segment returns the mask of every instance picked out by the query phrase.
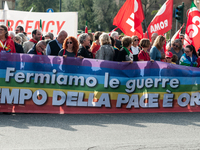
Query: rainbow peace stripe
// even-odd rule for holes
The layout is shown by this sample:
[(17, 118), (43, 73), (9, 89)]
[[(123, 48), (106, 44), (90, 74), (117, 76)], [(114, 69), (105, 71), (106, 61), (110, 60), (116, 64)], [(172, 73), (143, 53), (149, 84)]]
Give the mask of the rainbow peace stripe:
[[(31, 89), (33, 92), (39, 89), (45, 90), (48, 95), (48, 102), (43, 106), (38, 111), (38, 106), (35, 106), (32, 101), (27, 101), (26, 108), (14, 105), (1, 105), (0, 103), (0, 111), (7, 111), (8, 106), (10, 112), (12, 106), (12, 112), (27, 112), (27, 111), (43, 113), (49, 112), (54, 113), (115, 113), (120, 112), (124, 113), (145, 112), (153, 112), (182, 111), (186, 111), (194, 109), (195, 111), (199, 111), (198, 107), (190, 108), (181, 108), (177, 105), (176, 101), (181, 94), (184, 93), (192, 94), (200, 91), (200, 69), (198, 68), (187, 67), (183, 66), (170, 64), (162, 62), (135, 62), (132, 64), (121, 62), (117, 62), (97, 60), (73, 58), (68, 58), (48, 56), (41, 56), (22, 54), (14, 54), (0, 53), (0, 88), (19, 89)], [(85, 84), (85, 86), (65, 85), (60, 85), (57, 83), (53, 85), (44, 83), (44, 84), (39, 83), (35, 84), (32, 78), (30, 83), (22, 82), (24, 83), (17, 83), (14, 78), (11, 78), (10, 82), (5, 82), (6, 70), (9, 67), (16, 69), (15, 74), (19, 72), (28, 73), (39, 73), (53, 75), (53, 70), (56, 69), (56, 75), (83, 76), (85, 79), (89, 77), (95, 77), (99, 83), (95, 87), (91, 88)], [(87, 101), (90, 93), (95, 93), (95, 98), (98, 100), (103, 93), (109, 93), (111, 101), (112, 108), (91, 108), (69, 107), (65, 105), (58, 107), (60, 108), (51, 105), (52, 98), (54, 90), (58, 91), (62, 91), (66, 93), (69, 91), (81, 92), (85, 93), (85, 100)], [(163, 97), (167, 90), (171, 91), (175, 96), (174, 108), (142, 109), (144, 108), (138, 109), (133, 108), (131, 109), (122, 108), (120, 109), (115, 107), (118, 94), (126, 94), (130, 96), (134, 94), (141, 96), (147, 93), (155, 93), (160, 95), (159, 100), (160, 105), (161, 105)], [(158, 88), (148, 88), (136, 89), (133, 93), (129, 94), (125, 92), (127, 80), (147, 79), (150, 78), (154, 80), (159, 78), (163, 79), (167, 78), (172, 79), (178, 79), (180, 83), (179, 87), (175, 89), (171, 88), (168, 83), (166, 88), (162, 88), (161, 83)], [(110, 88), (104, 88), (105, 73), (109, 73), (109, 79), (117, 78), (120, 82), (120, 86), (116, 89)], [(16, 109), (13, 111), (13, 106)]]

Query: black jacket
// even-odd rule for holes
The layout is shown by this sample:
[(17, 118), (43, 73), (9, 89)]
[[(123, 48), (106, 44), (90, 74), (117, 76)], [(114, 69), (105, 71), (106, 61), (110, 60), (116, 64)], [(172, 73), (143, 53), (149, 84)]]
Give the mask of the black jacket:
[(56, 41), (57, 40), (53, 40), (49, 42), (49, 45), (51, 49), (51, 54), (49, 55), (58, 56), (59, 51), (61, 50)]
[(88, 47), (85, 48), (81, 45), (79, 48), (77, 56), (81, 56), (85, 58), (93, 58), (93, 54), (87, 50), (90, 48)]
[(18, 44), (19, 43), (14, 42), (16, 51), (16, 53), (24, 53), (24, 51), (22, 45)]

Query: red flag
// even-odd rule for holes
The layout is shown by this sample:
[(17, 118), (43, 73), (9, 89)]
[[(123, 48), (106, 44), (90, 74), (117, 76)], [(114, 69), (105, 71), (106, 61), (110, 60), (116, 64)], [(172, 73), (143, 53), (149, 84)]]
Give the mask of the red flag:
[(195, 4), (192, 2), (191, 6), (188, 13), (188, 18), (186, 28), (185, 35), (184, 46), (191, 45), (193, 45), (197, 51), (200, 47), (200, 41), (199, 43), (200, 35), (200, 13)]
[(140, 32), (141, 27), (138, 26), (141, 26), (141, 23), (144, 19), (144, 15), (141, 0), (126, 0), (126, 1), (119, 11), (117, 15), (115, 17), (113, 21), (113, 25), (115, 25), (123, 31), (125, 35), (131, 36), (135, 34), (139, 31)]
[(142, 25), (141, 25), (136, 28), (134, 33), (132, 34), (138, 36), (139, 39), (142, 39), (143, 37), (143, 32)]
[(151, 38), (151, 36), (153, 33), (157, 33), (159, 35), (163, 35), (170, 30), (171, 30), (172, 26), (173, 9), (173, 0), (167, 0), (160, 9), (149, 25), (147, 29), (148, 30), (149, 38)]
[(86, 20), (85, 32), (86, 33), (88, 33), (87, 21)]
[[(175, 40), (175, 39), (179, 39), (179, 38), (181, 31), (185, 24), (183, 24), (181, 28), (177, 31), (171, 39), (171, 42)], [(170, 42), (168, 42), (166, 46), (166, 48), (167, 50), (170, 46)]]

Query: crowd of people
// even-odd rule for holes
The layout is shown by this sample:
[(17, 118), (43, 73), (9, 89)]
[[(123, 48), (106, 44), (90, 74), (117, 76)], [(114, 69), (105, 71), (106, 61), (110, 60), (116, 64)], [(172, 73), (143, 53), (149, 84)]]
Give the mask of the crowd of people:
[(29, 39), (24, 31), (23, 27), (19, 26), (15, 29), (15, 33), (8, 30), (6, 26), (0, 24), (0, 52), (17, 53), (23, 53), (39, 55), (43, 55), (62, 56), (65, 58), (70, 57), (74, 57), (96, 59), (112, 61), (125, 62), (131, 63), (134, 61), (161, 61), (169, 63), (182, 65), (196, 67), (200, 67), (200, 57), (198, 57), (198, 51), (196, 51), (194, 46), (189, 45), (183, 48), (184, 35), (180, 35), (180, 38), (175, 40), (170, 43), (171, 46), (166, 50), (164, 50), (165, 48), (166, 41), (165, 37), (156, 33), (152, 34), (151, 39), (140, 39), (136, 36), (129, 37), (120, 35), (115, 31), (110, 34), (98, 31), (93, 34), (89, 33), (83, 33), (78, 36), (78, 38), (71, 36), (68, 37), (68, 33), (63, 30), (59, 32), (58, 36), (54, 39), (54, 35), (50, 32), (43, 36), (40, 30), (36, 29), (32, 31), (32, 38)]

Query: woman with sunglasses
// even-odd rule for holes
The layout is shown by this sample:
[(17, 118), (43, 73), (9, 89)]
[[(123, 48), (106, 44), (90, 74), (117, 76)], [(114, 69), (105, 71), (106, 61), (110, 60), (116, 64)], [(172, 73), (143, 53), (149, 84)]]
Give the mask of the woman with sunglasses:
[(68, 37), (64, 40), (63, 46), (63, 49), (60, 50), (58, 54), (58, 56), (62, 56), (66, 58), (67, 57), (76, 57), (76, 56), (78, 49), (78, 41), (72, 36)]
[(195, 47), (193, 45), (189, 45), (185, 47), (185, 52), (180, 59), (180, 60), (179, 64), (181, 65), (195, 67), (197, 66), (197, 60), (198, 56), (196, 52)]
[(132, 43), (131, 50), (133, 54), (133, 61), (138, 61), (138, 55), (140, 51), (140, 48), (138, 47), (139, 43), (139, 39), (138, 36), (133, 36), (132, 39), (133, 42)]
[(165, 43), (165, 37), (161, 35), (157, 36), (157, 37), (153, 45), (153, 46), (150, 51), (150, 58), (155, 61), (160, 61), (161, 59), (161, 51)]
[(181, 57), (184, 53), (184, 49), (182, 47), (182, 43), (180, 39), (177, 39), (172, 42), (172, 47), (170, 51), (173, 53), (171, 54), (176, 54), (178, 57), (178, 61), (177, 59), (176, 64), (179, 64), (179, 61)]

